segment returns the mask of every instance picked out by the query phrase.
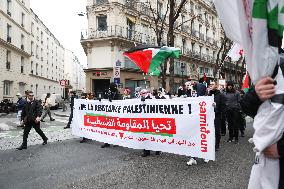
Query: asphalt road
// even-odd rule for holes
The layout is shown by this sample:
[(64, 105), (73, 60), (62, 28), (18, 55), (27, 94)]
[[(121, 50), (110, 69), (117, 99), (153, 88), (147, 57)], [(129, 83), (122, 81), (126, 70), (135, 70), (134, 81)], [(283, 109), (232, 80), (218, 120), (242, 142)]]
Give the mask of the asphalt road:
[(251, 167), (253, 163), (253, 158), (252, 145), (247, 142), (252, 135), (251, 122), (246, 129), (246, 137), (240, 139), (239, 144), (229, 143), (225, 142), (227, 137), (222, 138), (221, 149), (217, 153), (215, 162), (204, 163), (200, 158), (198, 164), (190, 167), (186, 165), (187, 157), (165, 153), (162, 153), (160, 156), (154, 155), (144, 158), (140, 157), (141, 152), (136, 150), (119, 147), (112, 147), (105, 149), (100, 149), (100, 143), (93, 141), (89, 141), (81, 145), (78, 139), (72, 139), (52, 142), (45, 146), (39, 145), (29, 146), (27, 150), (19, 151), (14, 149), (0, 150), (0, 189), (53, 189), (58, 188), (62, 189), (79, 188), (105, 188), (109, 189), (126, 188), (158, 188), (200, 189), (206, 188), (215, 189), (243, 189), (247, 187)]

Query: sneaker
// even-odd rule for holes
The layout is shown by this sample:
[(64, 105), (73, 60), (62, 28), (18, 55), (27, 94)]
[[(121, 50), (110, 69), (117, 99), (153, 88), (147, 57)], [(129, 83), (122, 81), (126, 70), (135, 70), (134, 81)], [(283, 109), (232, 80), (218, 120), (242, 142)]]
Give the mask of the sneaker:
[(210, 161), (208, 159), (204, 159), (204, 162), (207, 163)]
[(238, 140), (235, 140), (235, 144), (238, 144)]
[(83, 138), (80, 142), (81, 143), (85, 143), (87, 140), (87, 138)]
[(21, 145), (21, 146), (16, 149), (19, 150), (27, 149), (27, 146)]
[(141, 157), (145, 157), (150, 156), (150, 150), (143, 150), (143, 152), (141, 156)]
[(51, 118), (50, 121), (55, 121), (55, 119)]
[(233, 142), (233, 139), (228, 139), (227, 142)]
[(100, 147), (103, 148), (110, 147), (110, 144), (106, 143), (105, 143)]
[(70, 126), (65, 126), (64, 129), (66, 129), (70, 128)]
[(244, 133), (241, 133), (241, 137), (244, 137), (245, 136)]
[(196, 166), (197, 162), (194, 158), (189, 158), (191, 159), (187, 162), (187, 166), (188, 164), (190, 166), (195, 164)]
[(42, 145), (46, 145), (48, 140), (48, 138), (46, 138), (45, 140), (44, 138)]

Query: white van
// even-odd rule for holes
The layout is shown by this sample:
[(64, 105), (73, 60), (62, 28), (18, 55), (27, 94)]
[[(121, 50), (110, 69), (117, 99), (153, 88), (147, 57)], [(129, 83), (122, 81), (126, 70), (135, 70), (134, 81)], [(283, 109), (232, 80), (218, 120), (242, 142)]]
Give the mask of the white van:
[[(50, 98), (51, 100), (51, 108), (55, 108), (58, 109), (60, 105), (63, 101), (63, 100), (60, 94), (51, 94)], [(44, 102), (47, 94), (43, 94), (41, 97), (41, 101)]]

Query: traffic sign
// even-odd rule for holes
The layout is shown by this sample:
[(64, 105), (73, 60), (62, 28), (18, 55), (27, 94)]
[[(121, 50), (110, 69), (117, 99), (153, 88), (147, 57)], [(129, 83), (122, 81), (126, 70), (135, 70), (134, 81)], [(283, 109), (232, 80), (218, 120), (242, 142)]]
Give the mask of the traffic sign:
[(116, 66), (114, 67), (121, 67), (121, 61), (119, 60), (116, 61)]
[(69, 85), (69, 80), (63, 79), (64, 80), (60, 80), (59, 82), (61, 86), (65, 86)]
[(116, 78), (120, 78), (120, 67), (114, 67), (113, 72), (113, 77)]
[(114, 83), (117, 85), (121, 84), (120, 83), (120, 78), (114, 78)]

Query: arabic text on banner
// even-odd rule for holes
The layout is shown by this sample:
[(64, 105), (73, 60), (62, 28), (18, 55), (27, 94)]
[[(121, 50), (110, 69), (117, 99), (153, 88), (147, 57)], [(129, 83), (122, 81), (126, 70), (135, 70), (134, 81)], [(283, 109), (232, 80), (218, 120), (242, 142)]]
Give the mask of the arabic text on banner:
[(197, 157), (211, 160), (215, 160), (215, 141), (214, 118), (215, 118), (214, 109), (212, 105), (214, 101), (213, 97), (198, 97), (196, 98), (187, 98), (165, 99), (158, 100), (156, 99), (148, 99), (144, 102), (138, 99), (122, 100), (114, 101), (110, 102), (106, 100), (99, 101), (85, 100), (81, 99), (75, 100), (74, 111), (74, 115), (72, 125), (72, 133), (77, 136), (92, 139), (97, 141), (135, 149), (143, 149), (166, 152), (183, 155)]

